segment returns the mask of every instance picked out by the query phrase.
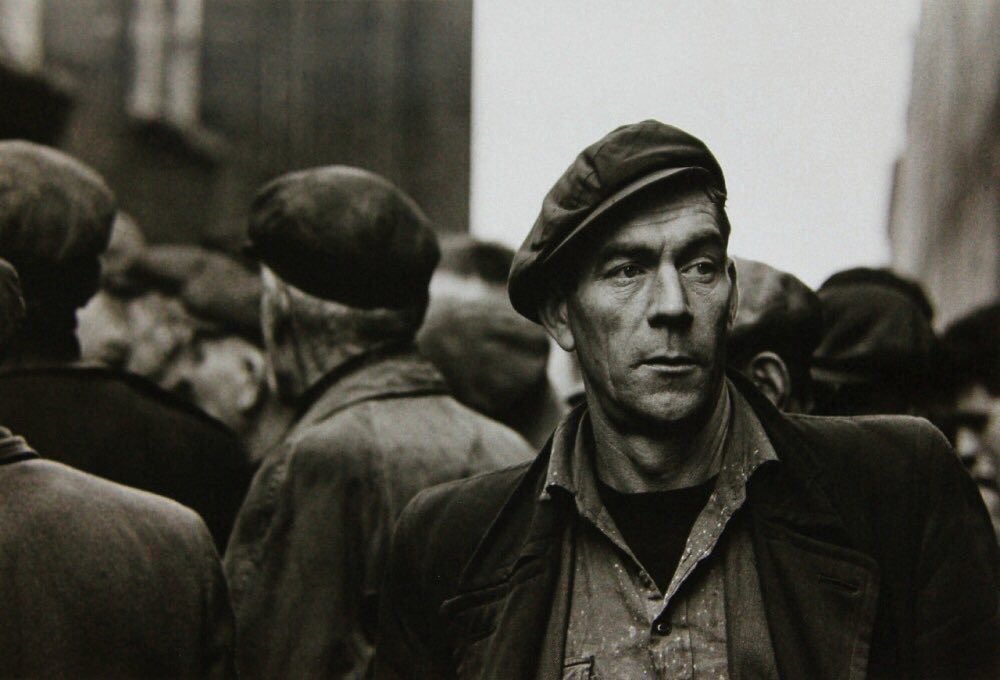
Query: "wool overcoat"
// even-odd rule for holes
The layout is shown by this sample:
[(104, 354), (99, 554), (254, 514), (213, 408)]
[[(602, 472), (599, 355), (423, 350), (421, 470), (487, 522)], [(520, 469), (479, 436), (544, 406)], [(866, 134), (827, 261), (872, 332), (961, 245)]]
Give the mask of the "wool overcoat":
[(219, 558), (207, 528), (194, 512), (170, 500), (105, 480), (39, 457), (2, 430), (0, 453), (0, 678), (234, 678), (234, 622)]

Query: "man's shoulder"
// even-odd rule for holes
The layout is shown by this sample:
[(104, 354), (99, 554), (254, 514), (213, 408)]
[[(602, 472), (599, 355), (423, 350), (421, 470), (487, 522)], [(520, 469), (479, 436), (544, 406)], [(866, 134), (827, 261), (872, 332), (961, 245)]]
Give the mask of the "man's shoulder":
[(877, 475), (898, 478), (898, 473), (922, 466), (935, 467), (954, 458), (947, 441), (939, 430), (927, 420), (919, 417), (893, 415), (842, 417), (787, 415), (784, 420), (810, 450), (816, 453), (816, 460), (826, 468), (849, 467), (862, 467)]
[(423, 490), (412, 500), (407, 511), (416, 516), (428, 519), (440, 517), (447, 518), (453, 510), (463, 509), (463, 513), (474, 515), (480, 520), (483, 516), (492, 517), (497, 513), (526, 475), (532, 463), (528, 461), (516, 465), (455, 480), (436, 485)]
[[(904, 516), (918, 523), (927, 521), (942, 509), (928, 508), (929, 499), (938, 497), (940, 504), (961, 503), (972, 487), (968, 474), (940, 431), (923, 418), (901, 416), (829, 417), (809, 416), (788, 416), (784, 418), (793, 435), (783, 432), (778, 455), (800, 471), (799, 480), (818, 479), (827, 496), (843, 517), (853, 519), (858, 527), (892, 527), (896, 519)], [(883, 538), (889, 541), (890, 528)]]
[(46, 365), (0, 370), (0, 381), (6, 383), (7, 399), (31, 399), (35, 393), (43, 394), (48, 404), (62, 396), (67, 401), (77, 400), (88, 394), (99, 400), (113, 418), (122, 417), (123, 412), (134, 418), (153, 418), (160, 421), (169, 421), (175, 427), (197, 431), (199, 435), (235, 441), (235, 435), (223, 424), (194, 405), (142, 376), (124, 371), (93, 365)]
[(529, 473), (532, 463), (525, 463), (436, 485), (420, 491), (404, 508), (397, 525), (397, 536), (401, 544), (418, 540), (424, 548), (420, 550), (430, 556), (433, 561), (441, 559), (463, 565), (491, 525)]
[(168, 498), (113, 482), (57, 462), (43, 459), (33, 459), (0, 468), (0, 488), (4, 488), (4, 497), (17, 500), (9, 508), (23, 518), (30, 518), (32, 530), (44, 532), (47, 523), (58, 529), (57, 534), (69, 537), (77, 525), (87, 534), (158, 536), (164, 539), (212, 546), (211, 539), (202, 520), (195, 511)]
[(529, 460), (534, 452), (521, 436), (504, 425), (469, 409), (445, 393), (428, 393), (361, 400), (293, 428), (294, 433), (288, 440), (291, 455), (300, 464), (334, 465), (340, 467), (365, 464), (378, 451), (397, 458), (400, 447), (408, 448), (408, 459), (419, 460), (428, 454), (435, 457), (443, 451), (456, 458), (464, 458), (473, 472), (500, 467)]

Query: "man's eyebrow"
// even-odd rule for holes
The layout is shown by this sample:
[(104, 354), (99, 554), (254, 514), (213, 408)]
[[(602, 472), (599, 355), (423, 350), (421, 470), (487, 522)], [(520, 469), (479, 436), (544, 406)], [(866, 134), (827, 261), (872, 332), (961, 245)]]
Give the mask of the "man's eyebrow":
[[(605, 262), (618, 258), (639, 258), (653, 256), (659, 253), (659, 248), (646, 243), (623, 240), (624, 241), (613, 241), (603, 246), (597, 253), (597, 262)], [(681, 246), (677, 253), (677, 258), (686, 259), (706, 248), (713, 248), (725, 249), (724, 240), (718, 232), (708, 232), (696, 236), (689, 242)]]
[(638, 258), (655, 254), (659, 250), (647, 244), (627, 241), (619, 241), (606, 244), (597, 252), (597, 262), (605, 262), (619, 258)]
[(695, 238), (680, 248), (677, 254), (677, 259), (682, 260), (690, 258), (706, 248), (717, 248), (725, 252), (725, 243), (720, 233), (707, 233)]

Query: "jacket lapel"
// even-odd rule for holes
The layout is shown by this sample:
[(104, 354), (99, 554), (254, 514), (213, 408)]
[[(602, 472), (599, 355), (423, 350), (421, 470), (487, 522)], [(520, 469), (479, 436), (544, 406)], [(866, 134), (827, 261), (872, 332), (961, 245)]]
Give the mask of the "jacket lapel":
[(748, 495), (754, 548), (765, 611), (780, 677), (837, 678), (862, 678), (866, 676), (869, 650), (878, 601), (879, 573), (877, 564), (863, 546), (857, 546), (823, 489), (821, 470), (797, 436), (783, 422), (783, 418), (758, 396), (744, 389), (774, 446), (781, 462), (764, 465), (748, 484)]
[(442, 604), (441, 615), (448, 622), (453, 645), (458, 678), (511, 678), (558, 677), (562, 660), (562, 640), (545, 639), (550, 628), (561, 638), (566, 633), (563, 625), (548, 626), (551, 619), (562, 621), (568, 611), (568, 593), (555, 594), (555, 586), (571, 561), (563, 557), (569, 539), (565, 500), (557, 496), (545, 501), (539, 500), (551, 449), (546, 445), (488, 530), (463, 573), (456, 596)]

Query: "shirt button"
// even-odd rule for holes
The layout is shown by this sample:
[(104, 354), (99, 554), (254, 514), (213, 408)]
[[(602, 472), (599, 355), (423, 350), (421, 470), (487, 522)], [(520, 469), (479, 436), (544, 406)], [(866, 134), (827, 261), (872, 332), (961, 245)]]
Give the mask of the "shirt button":
[(654, 632), (659, 635), (667, 635), (671, 632), (672, 628), (671, 624), (666, 621), (657, 621), (654, 625)]

